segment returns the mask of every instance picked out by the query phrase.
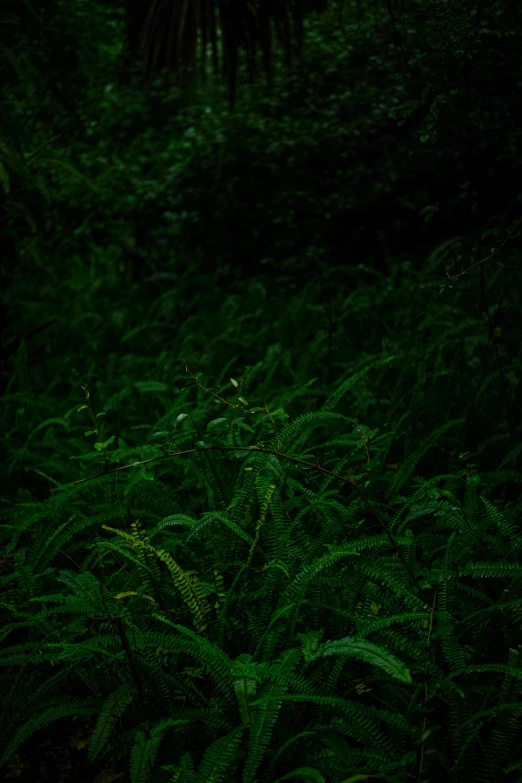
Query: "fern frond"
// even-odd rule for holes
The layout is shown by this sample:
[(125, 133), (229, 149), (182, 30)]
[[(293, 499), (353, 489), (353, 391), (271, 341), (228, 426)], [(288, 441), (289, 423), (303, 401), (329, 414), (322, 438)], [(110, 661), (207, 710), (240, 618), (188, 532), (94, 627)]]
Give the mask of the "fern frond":
[[(168, 783), (194, 783), (195, 775), (192, 759), (189, 754), (185, 754), (181, 759)], [(167, 768), (172, 772), (172, 765)]]
[(346, 393), (358, 383), (374, 368), (384, 366), (395, 360), (397, 356), (389, 356), (371, 363), (367, 366), (353, 375), (344, 380), (333, 394), (332, 393), (323, 406), (323, 411), (332, 411)]
[(181, 513), (177, 513), (168, 516), (162, 519), (151, 532), (150, 537), (151, 539), (160, 532), (166, 528), (173, 526), (185, 526), (191, 528), (197, 523), (197, 519), (186, 514)]
[(473, 714), (470, 718), (457, 727), (456, 733), (459, 734), (472, 723), (483, 718), (489, 718), (497, 716), (500, 713), (514, 713), (517, 718), (522, 717), (522, 701), (517, 701), (515, 702), (503, 703), (488, 709), (482, 710)]
[(411, 626), (412, 623), (421, 623), (426, 621), (429, 616), (429, 612), (412, 612), (375, 618), (361, 619), (357, 619), (357, 631), (360, 636), (365, 636), (381, 629), (386, 628), (395, 623), (407, 623)]
[(244, 727), (241, 726), (234, 729), (225, 736), (220, 738), (212, 743), (206, 751), (204, 755), (195, 777), (195, 783), (226, 783), (234, 779), (235, 760), (241, 739)]
[(481, 578), (504, 578), (522, 573), (522, 565), (515, 563), (472, 562), (467, 564), (459, 569), (459, 576), (472, 575)]
[(0, 769), (34, 733), (55, 723), (65, 717), (76, 715), (93, 716), (98, 710), (98, 703), (91, 700), (85, 700), (69, 701), (64, 699), (54, 705), (35, 713), (22, 725), (18, 727), (13, 738), (8, 741), (0, 759)]
[(131, 783), (147, 783), (150, 779), (150, 768), (156, 757), (159, 746), (163, 738), (164, 729), (162, 730), (153, 732), (147, 739), (144, 731), (136, 731), (135, 738), (130, 757), (130, 761)]
[(272, 780), (274, 776), (274, 770), (280, 757), (293, 745), (303, 740), (306, 740), (316, 735), (316, 731), (311, 731), (305, 730), (293, 736), (280, 745), (277, 751), (272, 757), (268, 766), (265, 778), (267, 780)]
[(394, 476), (387, 488), (385, 495), (385, 499), (388, 503), (393, 500), (399, 491), (411, 478), (416, 467), (422, 458), (436, 441), (449, 429), (454, 428), (463, 422), (463, 419), (455, 419), (447, 422), (432, 433), (430, 437), (425, 440), (422, 446), (409, 456), (404, 462)]
[(136, 633), (136, 644), (140, 646), (147, 646), (171, 650), (185, 651), (201, 660), (226, 699), (231, 702), (232, 694), (232, 665), (230, 660), (224, 652), (210, 641), (183, 626), (172, 623), (163, 616), (152, 614), (154, 618), (176, 630), (179, 635), (167, 634)]
[(350, 545), (329, 552), (309, 565), (305, 566), (301, 572), (295, 577), (284, 593), (279, 602), (285, 604), (293, 603), (299, 605), (303, 599), (310, 582), (325, 569), (331, 566), (341, 559), (347, 557), (357, 557), (359, 554), (354, 546)]
[(253, 710), (250, 723), (250, 731), (247, 756), (243, 772), (243, 783), (251, 783), (258, 767), (268, 746), (273, 729), (281, 707), (283, 694), (286, 690), (285, 686), (272, 683), (263, 686), (259, 693), (259, 697), (251, 706)]
[(328, 641), (320, 645), (319, 649), (310, 655), (310, 662), (331, 655), (338, 655), (357, 658), (382, 669), (397, 680), (410, 684), (412, 680), (410, 672), (403, 662), (383, 647), (361, 638), (353, 637), (347, 637), (343, 639)]
[(272, 440), (270, 448), (277, 449), (279, 444), (280, 450), (284, 452), (293, 442), (294, 448), (298, 448), (304, 444), (311, 428), (328, 425), (335, 421), (349, 421), (343, 414), (322, 410), (303, 414), (284, 427), (278, 438)]
[(90, 738), (89, 745), (89, 760), (92, 762), (96, 761), (108, 741), (116, 720), (120, 718), (127, 707), (135, 696), (136, 690), (134, 685), (130, 683), (123, 683), (114, 691), (107, 698), (104, 703), (95, 728)]
[(256, 681), (252, 678), (244, 676), (234, 680), (233, 686), (238, 700), (241, 718), (243, 724), (248, 724), (251, 720), (251, 710), (250, 705), (255, 699), (257, 688)]
[(156, 549), (150, 545), (149, 548), (166, 566), (172, 578), (174, 585), (180, 593), (184, 603), (193, 615), (195, 626), (198, 631), (202, 631), (206, 626), (206, 617), (210, 610), (206, 600), (205, 592), (203, 587), (195, 575), (189, 576), (186, 572), (182, 570), (169, 553), (164, 550)]
[(510, 544), (514, 549), (519, 550), (522, 546), (522, 536), (518, 528), (513, 521), (509, 520), (507, 516), (496, 507), (489, 500), (482, 496), (480, 496), (485, 507), (487, 516), (490, 524), (495, 525), (500, 530), (501, 534), (510, 540)]
[(369, 561), (358, 563), (357, 568), (360, 572), (370, 577), (374, 582), (384, 584), (402, 601), (406, 608), (413, 612), (425, 611), (426, 605), (418, 596), (414, 594), (406, 587), (402, 578), (402, 570), (399, 576), (394, 572), (389, 569), (384, 570), (381, 566), (373, 566)]
[(203, 529), (211, 524), (215, 520), (219, 521), (252, 546), (253, 541), (252, 537), (241, 528), (234, 520), (229, 517), (225, 511), (211, 511), (203, 514), (200, 519), (194, 522), (190, 534), (187, 539), (187, 543)]
[(412, 726), (405, 717), (386, 710), (382, 710), (344, 699), (322, 695), (300, 694), (287, 694), (283, 695), (283, 701), (294, 702), (309, 702), (334, 708), (336, 712), (346, 715), (355, 723), (360, 733), (365, 736), (367, 742), (370, 746), (374, 743), (384, 750), (392, 752), (394, 745), (381, 729), (381, 722), (397, 728), (409, 735), (418, 735), (418, 729)]

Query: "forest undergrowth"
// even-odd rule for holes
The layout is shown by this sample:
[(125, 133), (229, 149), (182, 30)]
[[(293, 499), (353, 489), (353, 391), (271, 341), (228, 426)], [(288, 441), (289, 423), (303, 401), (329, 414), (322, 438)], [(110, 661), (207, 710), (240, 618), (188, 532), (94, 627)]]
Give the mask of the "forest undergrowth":
[(0, 358), (2, 470), (0, 484), (0, 779), (34, 783), (278, 783), (282, 781), (424, 783), (522, 783), (522, 566), (520, 190), (520, 24), (515, 3), (360, 1), (306, 20), (303, 55), (289, 72), (275, 48), (271, 93), (250, 88), (241, 68), (235, 107), (215, 81), (186, 93), (161, 75), (144, 84), (136, 62), (120, 74), (125, 5), (50, 1), (36, 13), (29, 2), (0, 15), (0, 192), (2, 354)]
[[(488, 324), (474, 312), (461, 277), (448, 289), (443, 248), (416, 274), (407, 263), (389, 277), (361, 267), (334, 270), (339, 281), (320, 276), (300, 288), (296, 281), (248, 280), (224, 297), (195, 271), (167, 286), (163, 277), (118, 302), (116, 279), (100, 290), (96, 311), (87, 312), (81, 268), (64, 283), (77, 289), (49, 328), (56, 336), (44, 362), (31, 360), (34, 338), (20, 341), (15, 369), (3, 399), (4, 441), (11, 451), (4, 473), (1, 630), (2, 766), (21, 779), (40, 749), (65, 743), (67, 754), (46, 758), (52, 780), (76, 765), (76, 776), (127, 772), (131, 781), (278, 781), (292, 778), (321, 781), (517, 780), (520, 768), (521, 590), (520, 474), (516, 468), (520, 426), (509, 420)], [(81, 364), (85, 329), (90, 343), (109, 346), (90, 368)], [(187, 290), (199, 285), (198, 307), (192, 311)], [(182, 324), (168, 342), (163, 341), (175, 316)]]

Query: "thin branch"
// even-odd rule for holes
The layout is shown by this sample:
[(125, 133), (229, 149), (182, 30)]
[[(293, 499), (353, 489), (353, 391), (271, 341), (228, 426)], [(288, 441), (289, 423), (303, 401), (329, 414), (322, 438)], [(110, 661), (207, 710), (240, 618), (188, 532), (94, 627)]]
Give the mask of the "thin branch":
[[(492, 252), (486, 257), (473, 263), (467, 268), (456, 275), (451, 275), (446, 273), (449, 280), (455, 280), (471, 271), (475, 267), (488, 261), (500, 251), (507, 242), (522, 235), (522, 234), (519, 230), (517, 233), (508, 237), (502, 241), (498, 248)], [(439, 295), (448, 286), (444, 285), (440, 287)], [(519, 226), (522, 222), (522, 217), (517, 224)]]

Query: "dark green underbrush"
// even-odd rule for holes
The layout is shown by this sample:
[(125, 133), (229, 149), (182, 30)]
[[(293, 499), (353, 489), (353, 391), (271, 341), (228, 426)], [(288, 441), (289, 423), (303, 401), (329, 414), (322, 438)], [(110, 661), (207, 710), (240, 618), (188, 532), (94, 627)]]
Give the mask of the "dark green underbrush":
[(288, 74), (276, 52), (272, 93), (247, 87), (242, 70), (236, 106), (213, 81), (187, 94), (158, 78), (145, 86), (134, 70), (122, 84), (117, 67), (124, 10), (115, 4), (49, 2), (36, 16), (27, 3), (0, 18), (0, 228), (3, 248), (2, 295), (0, 546), (0, 778), (67, 783), (278, 783), (282, 781), (416, 783), (522, 781), (522, 565), (520, 196), (516, 171), (520, 164), (520, 29), (515, 3), (452, 3), (384, 3), (360, 3), (307, 20), (303, 55)]
[[(2, 763), (12, 770), (45, 737), (69, 736), (72, 725), (82, 738), (71, 752), (81, 770), (127, 769), (131, 780), (276, 781), (289, 776), (315, 780), (475, 780), (518, 779), (521, 670), (520, 473), (516, 471), (518, 429), (507, 417), (494, 350), (488, 349), (488, 326), (471, 310), (467, 290), (440, 290), (421, 280), (444, 279), (435, 253), (418, 279), (406, 264), (390, 280), (359, 269), (359, 287), (348, 295), (351, 270), (336, 270), (343, 285), (337, 295), (318, 278), (289, 295), (289, 283), (248, 282), (219, 301), (215, 289), (200, 277), (200, 309), (189, 314), (188, 277), (144, 302), (119, 300), (108, 279), (93, 310), (79, 268), (66, 283), (78, 292), (64, 301), (41, 349), (47, 359), (31, 363), (33, 338), (22, 341), (3, 404), (5, 444), (9, 446), (2, 517), (6, 541), (2, 584)], [(83, 364), (81, 342), (108, 347), (89, 368)], [(44, 305), (35, 302), (29, 323), (44, 315)], [(185, 322), (170, 337), (169, 325), (176, 316)]]

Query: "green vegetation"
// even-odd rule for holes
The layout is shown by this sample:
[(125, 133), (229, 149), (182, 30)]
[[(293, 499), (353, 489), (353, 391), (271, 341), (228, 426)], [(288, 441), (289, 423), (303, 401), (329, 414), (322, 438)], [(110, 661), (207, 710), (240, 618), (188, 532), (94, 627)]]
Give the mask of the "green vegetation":
[[(48, 2), (41, 9), (26, 1), (0, 14), (0, 185), (3, 465), (0, 496), (0, 779), (60, 783), (278, 783), (282, 781), (416, 783), (522, 781), (522, 386), (520, 251), (521, 17), (515, 3), (388, 0), (330, 4), (322, 11), (288, 3), (289, 28), (278, 15), (271, 49), (261, 22), (246, 30), (223, 15), (215, 27), (216, 72), (211, 72), (213, 27), (207, 17), (208, 63), (188, 0), (173, 21), (179, 53), (154, 61), (154, 42), (165, 41), (147, 3)], [(236, 3), (246, 26), (259, 4)]]

